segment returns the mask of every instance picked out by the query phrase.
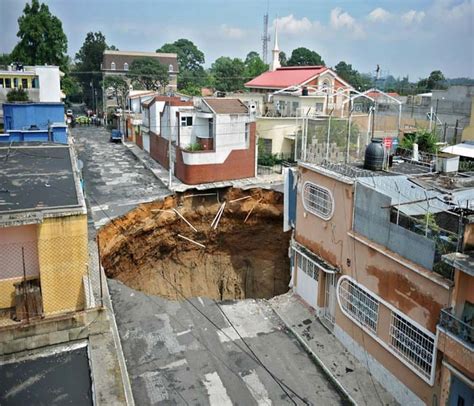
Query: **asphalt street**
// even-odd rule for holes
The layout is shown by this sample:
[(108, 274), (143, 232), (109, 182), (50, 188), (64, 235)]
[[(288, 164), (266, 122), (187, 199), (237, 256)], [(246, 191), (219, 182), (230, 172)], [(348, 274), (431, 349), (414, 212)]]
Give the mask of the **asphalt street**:
[[(304, 405), (328, 405), (341, 404), (342, 400), (334, 387), (301, 347), (286, 331), (282, 322), (266, 301), (253, 300), (219, 303), (203, 298), (195, 298), (188, 301), (171, 301), (136, 291), (110, 278), (108, 284), (136, 405), (279, 405), (283, 404)], [(134, 208), (140, 203), (163, 197), (170, 192), (121, 144), (111, 144), (108, 139), (109, 133), (99, 127), (74, 128), (73, 133), (80, 158), (84, 164), (83, 173), (88, 204), (96, 227)]]
[(120, 143), (113, 143), (109, 140), (110, 132), (102, 127), (86, 126), (76, 126), (72, 131), (78, 156), (83, 163), (83, 174), (85, 191), (94, 223), (98, 228), (109, 220), (122, 215), (135, 207), (140, 203), (147, 202), (164, 197), (170, 193), (164, 184), (159, 181), (150, 171), (143, 166), (127, 148)]

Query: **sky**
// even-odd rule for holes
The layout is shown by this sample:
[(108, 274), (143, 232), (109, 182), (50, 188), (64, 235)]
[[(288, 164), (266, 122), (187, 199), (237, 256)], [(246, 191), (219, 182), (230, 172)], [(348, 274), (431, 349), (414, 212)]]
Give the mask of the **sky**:
[[(114, 44), (119, 50), (154, 51), (163, 44), (181, 38), (191, 39), (205, 54), (207, 68), (217, 57), (226, 56), (243, 58), (252, 50), (262, 52), (263, 16), (268, 9), (271, 39), (269, 49), (273, 48), (274, 28), (277, 24), (280, 49), (289, 56), (294, 48), (303, 46), (318, 52), (328, 66), (334, 66), (342, 59), (361, 72), (373, 73), (378, 63), (383, 73), (399, 77), (408, 75), (412, 81), (428, 76), (431, 71), (439, 69), (449, 78), (465, 76), (474, 78), (474, 0), (94, 0), (43, 0), (49, 7), (51, 12), (61, 19), (68, 41), (68, 54), (73, 57), (82, 44), (88, 31), (102, 31), (109, 45)], [(17, 41), (18, 21), (26, 0), (0, 0), (0, 24), (2, 31), (0, 38), (0, 52), (10, 52)]]

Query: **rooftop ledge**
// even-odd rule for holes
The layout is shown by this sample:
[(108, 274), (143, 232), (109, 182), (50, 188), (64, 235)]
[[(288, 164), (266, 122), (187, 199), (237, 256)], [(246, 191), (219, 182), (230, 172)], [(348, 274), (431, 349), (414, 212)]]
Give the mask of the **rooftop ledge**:
[(471, 276), (474, 276), (474, 252), (473, 251), (466, 253), (461, 253), (457, 252), (443, 255), (442, 258), (443, 262), (454, 267), (455, 268), (460, 270)]

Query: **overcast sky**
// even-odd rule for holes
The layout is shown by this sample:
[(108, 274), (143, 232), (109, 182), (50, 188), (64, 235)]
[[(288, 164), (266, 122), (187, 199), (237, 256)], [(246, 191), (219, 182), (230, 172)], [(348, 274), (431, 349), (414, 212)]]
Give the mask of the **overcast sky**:
[[(474, 76), (474, 6), (471, 0), (269, 0), (269, 15), (272, 40), (268, 49), (273, 48), (273, 25), (278, 21), (280, 49), (289, 54), (294, 47), (305, 46), (320, 53), (327, 65), (333, 66), (343, 59), (361, 72), (372, 72), (379, 63), (383, 72), (398, 76), (409, 75), (411, 81), (426, 76), (433, 70), (440, 69), (449, 77)], [(244, 57), (251, 50), (261, 52), (262, 44), (263, 16), (267, 8), (267, 0), (46, 0), (42, 0), (50, 6), (50, 11), (61, 19), (68, 41), (68, 52), (72, 57), (81, 46), (88, 31), (102, 31), (108, 42), (123, 50), (154, 51), (164, 43), (183, 38), (191, 39), (205, 54), (207, 67), (219, 56)], [(0, 52), (10, 52), (17, 40), (17, 21), (25, 4), (25, 0), (0, 0)]]

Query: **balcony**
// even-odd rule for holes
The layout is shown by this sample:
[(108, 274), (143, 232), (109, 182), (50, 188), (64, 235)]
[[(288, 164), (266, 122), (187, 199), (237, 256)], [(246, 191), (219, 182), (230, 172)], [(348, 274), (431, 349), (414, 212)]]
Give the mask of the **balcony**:
[(441, 309), (439, 327), (443, 329), (447, 332), (454, 336), (465, 344), (470, 350), (474, 350), (474, 329), (472, 325), (465, 322), (457, 318), (453, 313), (453, 308)]

